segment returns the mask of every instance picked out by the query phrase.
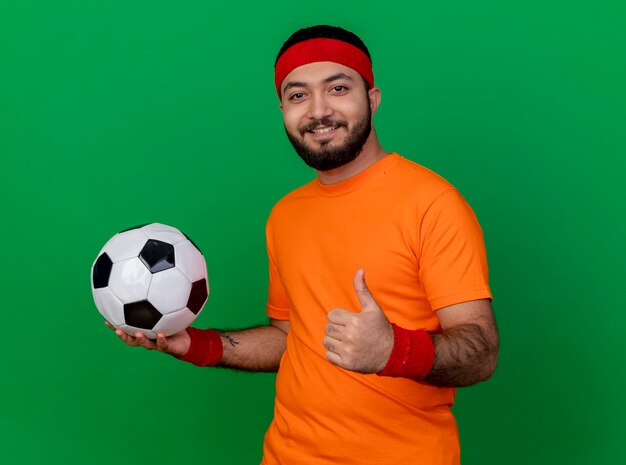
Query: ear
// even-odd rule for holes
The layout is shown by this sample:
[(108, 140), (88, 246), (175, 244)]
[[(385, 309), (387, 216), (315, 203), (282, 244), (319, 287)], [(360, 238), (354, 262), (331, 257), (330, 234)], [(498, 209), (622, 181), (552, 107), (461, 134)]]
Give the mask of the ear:
[(379, 88), (377, 87), (372, 87), (368, 92), (370, 107), (373, 116), (376, 112), (380, 104), (381, 100), (381, 93)]

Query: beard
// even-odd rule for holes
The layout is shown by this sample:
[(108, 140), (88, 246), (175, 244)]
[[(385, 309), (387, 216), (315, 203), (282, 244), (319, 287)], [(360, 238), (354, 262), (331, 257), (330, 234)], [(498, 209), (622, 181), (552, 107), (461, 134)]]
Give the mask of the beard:
[[(297, 153), (307, 165), (319, 171), (326, 171), (334, 169), (344, 165), (354, 160), (361, 152), (371, 132), (371, 111), (368, 104), (364, 117), (356, 122), (350, 131), (345, 121), (335, 121), (328, 117), (318, 120), (313, 121), (306, 126), (298, 129), (300, 137), (293, 135), (285, 128), (287, 136)], [(348, 131), (345, 142), (339, 146), (331, 146), (329, 142), (321, 143), (319, 148), (315, 149), (311, 148), (305, 144), (304, 139), (306, 133), (314, 129), (319, 126), (332, 126), (343, 127)]]

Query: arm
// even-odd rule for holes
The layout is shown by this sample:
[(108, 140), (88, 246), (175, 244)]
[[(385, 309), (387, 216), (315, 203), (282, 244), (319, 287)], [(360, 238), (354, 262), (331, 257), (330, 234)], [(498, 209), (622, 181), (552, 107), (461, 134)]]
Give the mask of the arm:
[[(423, 378), (417, 378), (431, 385), (460, 387), (471, 385), (489, 378), (495, 369), (497, 361), (498, 335), (490, 301), (485, 299), (461, 303), (437, 310), (442, 332), (430, 334), (434, 348), (434, 363), (427, 375)], [(369, 291), (365, 282), (363, 270), (358, 270), (355, 276), (354, 286), (361, 304), (361, 312), (352, 312), (342, 309), (335, 309), (328, 313), (329, 323), (325, 328), (326, 336), (323, 343), (327, 351), (326, 357), (332, 363), (345, 369), (362, 373), (379, 373), (385, 369), (395, 346), (394, 331), (388, 319)], [(406, 346), (403, 356), (410, 357), (425, 357), (416, 347)], [(422, 332), (430, 346), (429, 337), (421, 330), (407, 332)], [(406, 374), (386, 374), (384, 375), (413, 377)]]
[(429, 374), (422, 380), (427, 383), (438, 386), (452, 386), (456, 387), (467, 386), (486, 380), (492, 375), (496, 367), (498, 355), (499, 339), (495, 320), (489, 300), (484, 299), (461, 303), (440, 309), (436, 313), (442, 328), (442, 332), (432, 334), (435, 351), (434, 364)]
[[(217, 331), (221, 338), (223, 347), (223, 354), (219, 366), (251, 371), (276, 371), (286, 346), (286, 337), (290, 328), (290, 321), (270, 319), (270, 325), (250, 328), (238, 331)], [(191, 338), (186, 329), (167, 338), (160, 332), (155, 340), (150, 340), (138, 331), (134, 337), (127, 334), (120, 329), (116, 329), (107, 323), (110, 328), (114, 330), (119, 338), (129, 346), (140, 346), (150, 350), (154, 350), (172, 355), (176, 357), (181, 357), (188, 353), (191, 346)]]
[(285, 350), (286, 344), (286, 337), (290, 329), (290, 321), (271, 319), (270, 325), (251, 328), (240, 331), (218, 331), (222, 339), (224, 352), (219, 366), (251, 371), (277, 371), (280, 360)]

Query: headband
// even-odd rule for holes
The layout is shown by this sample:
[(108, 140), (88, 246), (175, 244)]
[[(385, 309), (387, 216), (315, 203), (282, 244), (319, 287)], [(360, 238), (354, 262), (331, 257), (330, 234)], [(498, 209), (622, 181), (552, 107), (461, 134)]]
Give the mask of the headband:
[(281, 96), (281, 85), (286, 76), (294, 69), (300, 66), (314, 62), (329, 61), (344, 65), (357, 71), (368, 83), (370, 87), (374, 87), (374, 79), (371, 61), (365, 53), (357, 47), (341, 40), (324, 38), (315, 38), (296, 43), (285, 51), (278, 60), (275, 67), (275, 84), (279, 100)]

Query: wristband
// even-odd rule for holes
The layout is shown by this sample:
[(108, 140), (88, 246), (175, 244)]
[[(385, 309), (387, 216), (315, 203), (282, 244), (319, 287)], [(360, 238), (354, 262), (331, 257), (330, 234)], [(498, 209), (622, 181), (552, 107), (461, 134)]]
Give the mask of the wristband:
[(434, 363), (434, 343), (429, 333), (424, 330), (410, 330), (402, 328), (392, 323), (394, 334), (394, 345), (389, 359), (385, 367), (381, 371), (377, 373), (379, 376), (402, 377), (417, 380), (425, 378), (431, 370)]
[(177, 359), (203, 367), (217, 365), (221, 360), (223, 353), (223, 346), (221, 338), (217, 331), (210, 329), (203, 330), (191, 327), (187, 327), (187, 332), (190, 337), (190, 347), (187, 353), (181, 357), (176, 357)]

